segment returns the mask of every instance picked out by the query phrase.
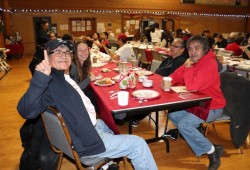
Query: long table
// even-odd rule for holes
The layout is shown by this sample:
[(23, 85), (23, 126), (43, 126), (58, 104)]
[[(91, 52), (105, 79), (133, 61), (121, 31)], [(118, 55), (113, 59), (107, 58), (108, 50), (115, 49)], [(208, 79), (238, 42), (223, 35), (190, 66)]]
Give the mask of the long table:
[(246, 60), (242, 58), (238, 58), (224, 57), (224, 62), (223, 60), (224, 64), (223, 65), (231, 70), (236, 72), (249, 79), (250, 77), (249, 78), (250, 66), (250, 61), (248, 60)]
[[(211, 97), (206, 95), (199, 92), (177, 93), (172, 90), (168, 92), (162, 90), (160, 85), (161, 83), (162, 77), (156, 74), (148, 75), (148, 79), (153, 80), (153, 87), (147, 88), (143, 87), (141, 83), (137, 81), (137, 86), (133, 89), (126, 89), (129, 93), (129, 104), (126, 106), (119, 106), (118, 103), (117, 98), (111, 99), (111, 91), (119, 91), (119, 85), (120, 84), (116, 83), (110, 86), (99, 86), (92, 82), (91, 85), (95, 93), (95, 97), (99, 107), (100, 112), (99, 114), (101, 119), (103, 119), (108, 126), (113, 130), (115, 134), (119, 134), (119, 130), (118, 130), (114, 121), (112, 115), (122, 113), (127, 113), (127, 116), (131, 117), (137, 115), (147, 112), (155, 112), (156, 116), (155, 123), (156, 125), (154, 138), (145, 140), (149, 143), (164, 139), (167, 145), (167, 153), (169, 150), (168, 142), (166, 138), (159, 137), (158, 132), (158, 116), (158, 112), (164, 110), (179, 109), (183, 109), (194, 106), (201, 105), (201, 106), (206, 102), (211, 100)], [(108, 77), (112, 78), (118, 74), (118, 73), (112, 70), (117, 67), (115, 63), (111, 63), (97, 68), (92, 68), (92, 72), (97, 76), (100, 72), (103, 77)], [(159, 93), (159, 96), (153, 99), (145, 100), (141, 101), (132, 96), (133, 91), (143, 89), (153, 90)], [(103, 68), (108, 68), (112, 72), (105, 73), (101, 72)], [(129, 124), (129, 133), (132, 133), (131, 121)]]

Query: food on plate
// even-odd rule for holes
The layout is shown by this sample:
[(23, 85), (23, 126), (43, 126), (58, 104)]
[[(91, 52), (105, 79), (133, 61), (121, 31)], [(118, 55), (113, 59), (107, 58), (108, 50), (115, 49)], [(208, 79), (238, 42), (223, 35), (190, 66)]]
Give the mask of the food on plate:
[(111, 84), (114, 82), (110, 79), (112, 78), (104, 78), (100, 80), (97, 80), (97, 83), (103, 85)]
[(103, 68), (102, 71), (103, 72), (109, 72), (112, 71), (107, 68)]

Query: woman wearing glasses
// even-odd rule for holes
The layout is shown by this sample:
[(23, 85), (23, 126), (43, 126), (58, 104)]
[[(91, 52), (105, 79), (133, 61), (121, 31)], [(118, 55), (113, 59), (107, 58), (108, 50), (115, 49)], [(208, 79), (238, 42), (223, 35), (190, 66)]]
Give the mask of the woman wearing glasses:
[(185, 43), (182, 39), (178, 38), (175, 38), (170, 47), (170, 50), (171, 56), (170, 56), (163, 60), (163, 61), (159, 67), (156, 71), (156, 73), (162, 76), (168, 76), (172, 73), (179, 67), (184, 64), (186, 60), (189, 56), (188, 57), (188, 53), (185, 47)]

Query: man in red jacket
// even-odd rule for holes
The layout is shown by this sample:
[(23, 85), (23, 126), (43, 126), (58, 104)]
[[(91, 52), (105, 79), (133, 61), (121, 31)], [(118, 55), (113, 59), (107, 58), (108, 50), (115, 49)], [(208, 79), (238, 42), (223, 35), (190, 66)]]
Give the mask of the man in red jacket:
[[(204, 93), (212, 97), (212, 100), (210, 104), (206, 104), (206, 107), (195, 107), (184, 110), (169, 113), (169, 117), (175, 126), (176, 125), (179, 131), (196, 155), (196, 156), (200, 156), (203, 154), (207, 154), (210, 162), (208, 169), (211, 170), (216, 170), (220, 165), (220, 158), (222, 155), (224, 150), (222, 146), (218, 145), (213, 145), (203, 134), (199, 132), (198, 128), (200, 124), (206, 121), (210, 122), (214, 120), (220, 116), (222, 112), (226, 102), (224, 97), (220, 88), (220, 76), (218, 70), (218, 65), (215, 55), (210, 48), (209, 43), (205, 38), (199, 35), (193, 35), (187, 42), (187, 46), (189, 57), (183, 65), (177, 69), (174, 73), (170, 75), (172, 78), (172, 85), (185, 85), (188, 91), (199, 91)], [(163, 135), (168, 136), (171, 131), (170, 131)]]

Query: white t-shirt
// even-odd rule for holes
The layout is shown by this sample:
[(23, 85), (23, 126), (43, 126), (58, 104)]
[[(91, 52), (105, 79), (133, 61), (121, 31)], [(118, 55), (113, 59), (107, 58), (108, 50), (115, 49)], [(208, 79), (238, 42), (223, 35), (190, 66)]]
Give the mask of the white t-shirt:
[(123, 46), (118, 49), (115, 53), (120, 56), (120, 60), (123, 62), (127, 62), (128, 61), (128, 57), (131, 56), (135, 56), (132, 45), (130, 44), (124, 44)]
[(100, 50), (99, 46), (94, 43), (95, 42), (101, 43), (97, 40), (95, 40), (92, 45), (92, 49), (99, 51), (100, 51)]
[(73, 79), (71, 79), (69, 75), (64, 74), (65, 80), (75, 88), (75, 89), (80, 95), (82, 99), (84, 105), (90, 117), (92, 124), (95, 126), (97, 122), (95, 109), (89, 98), (88, 98), (80, 88)]
[(151, 40), (152, 43), (156, 43), (160, 44), (161, 42), (161, 31), (157, 29), (155, 29), (155, 32), (150, 31), (152, 32), (150, 32)]

